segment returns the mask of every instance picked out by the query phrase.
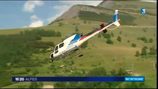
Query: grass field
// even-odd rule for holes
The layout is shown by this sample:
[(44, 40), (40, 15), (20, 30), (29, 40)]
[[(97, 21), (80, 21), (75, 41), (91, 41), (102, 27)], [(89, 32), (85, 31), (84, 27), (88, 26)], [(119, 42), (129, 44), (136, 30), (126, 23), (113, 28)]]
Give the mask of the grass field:
[[(146, 46), (149, 48), (153, 46), (156, 46), (156, 38), (154, 34), (155, 34), (156, 29), (155, 27), (151, 27), (145, 28), (147, 27), (142, 27), (136, 26), (138, 27), (133, 27), (121, 26), (121, 27), (115, 30), (113, 30), (107, 33), (108, 34), (113, 33), (114, 35), (112, 38), (113, 44), (108, 44), (107, 45), (106, 40), (102, 35), (100, 38), (96, 36), (88, 41), (88, 47), (84, 49), (81, 49), (81, 53), (85, 55), (83, 57), (79, 57), (77, 56), (78, 52), (71, 55), (62, 60), (55, 61), (54, 63), (50, 63), (49, 60), (49, 56), (51, 52), (48, 48), (46, 52), (37, 53), (33, 53), (31, 57), (31, 61), (35, 62), (33, 63), (38, 63), (42, 66), (29, 67), (27, 68), (31, 70), (27, 73), (26, 72), (26, 66), (21, 66), (16, 68), (12, 68), (8, 70), (14, 72), (14, 75), (11, 76), (17, 75), (31, 75), (35, 72), (37, 72), (36, 76), (48, 76), (59, 75), (64, 76), (69, 75), (75, 71), (76, 73), (76, 69), (79, 72), (83, 70), (88, 71), (96, 67), (103, 67), (108, 71), (110, 71), (114, 69), (116, 70), (120, 68), (124, 68), (126, 70), (131, 70), (136, 74), (145, 76), (147, 85), (151, 87), (156, 87), (156, 71), (155, 66), (156, 60), (156, 56), (138, 57), (133, 56), (135, 55), (136, 51), (141, 51), (142, 46)], [(56, 44), (62, 40), (61, 37), (42, 37), (41, 41), (44, 42), (53, 42)], [(154, 42), (150, 43), (145, 43), (141, 40), (137, 40), (138, 37), (142, 37), (144, 36), (148, 38), (146, 39), (152, 38)], [(11, 85), (7, 86), (10, 87), (29, 86), (30, 83), (21, 83), (17, 84), (18, 83)], [(81, 27), (79, 31), (83, 33), (85, 29), (88, 29), (85, 33), (92, 28), (89, 26), (88, 28), (88, 23), (86, 27), (86, 25), (80, 26)], [(61, 27), (56, 28), (58, 29), (63, 28), (68, 28), (70, 31), (67, 32), (73, 32), (73, 26), (65, 25)], [(63, 34), (62, 37), (63, 39), (66, 35), (66, 31), (59, 30)], [(121, 36), (122, 40), (121, 42), (118, 42), (117, 39), (118, 36)], [(74, 61), (73, 65), (68, 65), (68, 63), (66, 63), (71, 61)], [(131, 44), (135, 42), (136, 46), (137, 47), (132, 47)], [(14, 30), (10, 30), (8, 34), (12, 34)], [(64, 64), (64, 68), (59, 67)], [(75, 75), (82, 76), (80, 73), (79, 74), (75, 74)], [(144, 29), (146, 29), (146, 32), (144, 32)], [(19, 33), (18, 31), (14, 33)], [(129, 43), (127, 42), (130, 41)]]

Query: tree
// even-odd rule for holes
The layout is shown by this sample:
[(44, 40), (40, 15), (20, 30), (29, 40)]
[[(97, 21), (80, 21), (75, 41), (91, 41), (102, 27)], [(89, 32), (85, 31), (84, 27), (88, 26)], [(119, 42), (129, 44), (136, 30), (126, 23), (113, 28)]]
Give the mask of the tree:
[(123, 39), (119, 36), (118, 35), (117, 39), (120, 43), (122, 40)]
[(152, 43), (153, 41), (153, 39), (151, 37), (149, 40), (149, 43)]
[(155, 55), (156, 54), (156, 50), (154, 46), (149, 49), (150, 50), (149, 53), (151, 55)]
[(129, 74), (122, 68), (121, 67), (118, 71), (118, 74), (116, 75), (121, 76), (127, 76)]
[(138, 57), (140, 56), (139, 50), (138, 52), (137, 50), (135, 56)]
[(136, 39), (141, 40), (145, 43), (149, 42), (148, 41), (146, 37), (140, 37)]
[(141, 54), (142, 56), (146, 56), (147, 54), (147, 47), (145, 45), (141, 50)]

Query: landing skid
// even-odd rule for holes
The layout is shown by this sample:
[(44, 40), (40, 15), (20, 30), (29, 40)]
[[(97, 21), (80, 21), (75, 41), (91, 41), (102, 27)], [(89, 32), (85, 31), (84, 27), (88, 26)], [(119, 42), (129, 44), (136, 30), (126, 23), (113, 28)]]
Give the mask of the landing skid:
[(73, 56), (82, 57), (84, 55), (82, 54), (81, 53), (80, 49), (75, 49), (75, 50), (67, 52), (56, 58), (53, 58), (52, 57), (51, 62), (54, 62), (56, 60), (61, 60), (66, 58), (67, 57), (73, 57), (71, 56), (70, 55), (70, 54), (74, 54), (77, 50), (78, 51), (80, 52), (76, 55)]

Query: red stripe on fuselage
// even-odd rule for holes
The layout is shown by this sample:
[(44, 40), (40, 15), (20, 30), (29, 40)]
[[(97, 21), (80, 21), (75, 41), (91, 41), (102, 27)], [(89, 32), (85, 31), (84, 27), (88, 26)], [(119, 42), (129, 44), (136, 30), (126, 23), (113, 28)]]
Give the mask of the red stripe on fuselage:
[(83, 36), (79, 39), (81, 40), (87, 37), (88, 36)]

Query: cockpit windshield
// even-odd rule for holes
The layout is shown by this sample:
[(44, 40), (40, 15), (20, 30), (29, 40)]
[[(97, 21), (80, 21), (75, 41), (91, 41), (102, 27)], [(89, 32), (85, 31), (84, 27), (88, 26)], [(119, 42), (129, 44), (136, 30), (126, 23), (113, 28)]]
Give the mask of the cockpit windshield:
[(56, 46), (55, 49), (55, 51), (58, 50), (58, 46)]
[(60, 43), (62, 44), (59, 44), (59, 48), (62, 48), (64, 45), (64, 43)]
[(59, 45), (55, 46), (54, 50), (55, 54), (58, 53), (58, 46)]

